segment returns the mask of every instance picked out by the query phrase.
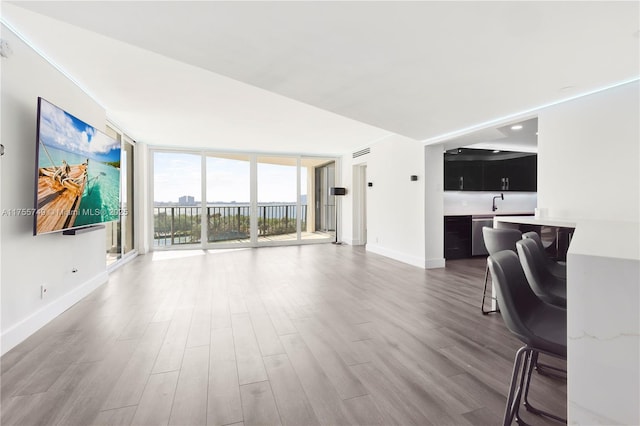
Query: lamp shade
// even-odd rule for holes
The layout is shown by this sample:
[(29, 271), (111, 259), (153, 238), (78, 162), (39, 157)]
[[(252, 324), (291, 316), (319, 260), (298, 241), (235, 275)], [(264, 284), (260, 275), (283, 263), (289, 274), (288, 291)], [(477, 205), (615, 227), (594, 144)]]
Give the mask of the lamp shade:
[(347, 195), (346, 194), (346, 188), (342, 187), (331, 187), (330, 190), (330, 195), (339, 196)]

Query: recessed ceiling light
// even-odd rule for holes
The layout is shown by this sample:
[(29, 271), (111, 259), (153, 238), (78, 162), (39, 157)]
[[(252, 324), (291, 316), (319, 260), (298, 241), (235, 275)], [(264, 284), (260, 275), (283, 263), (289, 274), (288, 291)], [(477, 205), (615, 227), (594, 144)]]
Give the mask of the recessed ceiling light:
[(520, 124), (515, 125), (511, 126), (511, 130), (520, 130), (524, 127)]
[(493, 150), (493, 153), (498, 153), (501, 151), (499, 150)]

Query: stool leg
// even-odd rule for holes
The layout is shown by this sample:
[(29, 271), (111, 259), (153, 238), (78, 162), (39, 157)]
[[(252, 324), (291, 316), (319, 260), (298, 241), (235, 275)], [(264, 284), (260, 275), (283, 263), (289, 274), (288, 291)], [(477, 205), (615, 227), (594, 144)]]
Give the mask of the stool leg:
[(523, 387), (526, 377), (526, 367), (528, 363), (530, 353), (530, 349), (525, 346), (518, 350), (515, 357), (512, 375), (503, 421), (503, 426), (507, 426), (511, 425), (515, 417), (520, 423), (519, 412), (519, 408), (521, 401)]
[(535, 369), (538, 373), (542, 375), (559, 379), (566, 379), (567, 370), (546, 364), (539, 361), (536, 356)]
[[(528, 411), (538, 415), (541, 415), (552, 419), (562, 423), (567, 423), (567, 420), (555, 415), (541, 410), (535, 407), (529, 402), (528, 397), (532, 373), (535, 368), (537, 364), (538, 356), (539, 355), (537, 351), (533, 351), (527, 363), (525, 363), (526, 382), (524, 386), (524, 405), (527, 410)], [(516, 416), (517, 418), (517, 411)]]
[(481, 310), (483, 315), (486, 315), (490, 313), (499, 312), (499, 309), (493, 310), (488, 310), (488, 311), (484, 309), (487, 287), (488, 280), (489, 274), (489, 268), (487, 263), (485, 274), (483, 293), (482, 301), (481, 306)]

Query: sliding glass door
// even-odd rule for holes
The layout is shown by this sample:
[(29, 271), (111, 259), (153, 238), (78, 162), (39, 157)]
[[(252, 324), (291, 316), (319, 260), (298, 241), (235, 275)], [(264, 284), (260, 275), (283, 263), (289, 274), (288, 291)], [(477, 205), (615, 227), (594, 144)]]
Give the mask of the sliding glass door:
[(153, 204), (153, 247), (192, 246), (201, 243), (201, 202), (202, 186), (201, 169), (202, 157), (198, 154), (169, 152), (155, 152), (153, 156), (154, 191)]
[(107, 266), (111, 266), (115, 264), (129, 253), (135, 250), (134, 233), (134, 215), (135, 213), (133, 193), (134, 189), (133, 181), (134, 173), (134, 142), (124, 134), (112, 127), (107, 125), (106, 132), (109, 136), (121, 142), (121, 152), (120, 173), (121, 177), (120, 186), (120, 196), (121, 201), (120, 208), (121, 212), (117, 221), (109, 222), (105, 224), (106, 230), (106, 262)]
[(289, 241), (298, 239), (298, 218), (306, 220), (306, 209), (299, 215), (297, 199), (298, 188), (297, 169), (297, 158), (289, 157), (258, 157), (257, 162), (257, 175), (258, 243), (264, 243), (274, 241)]
[(335, 161), (331, 159), (313, 158), (303, 158), (302, 162), (305, 179), (303, 182), (303, 189), (306, 185), (306, 203), (308, 206), (308, 219), (306, 228), (302, 234), (302, 238), (306, 240), (328, 241), (333, 239), (335, 235), (335, 197), (330, 195), (330, 187), (335, 186)]
[(207, 235), (206, 242), (220, 245), (227, 243), (249, 243), (251, 235), (251, 192), (250, 157), (246, 155), (237, 155), (211, 154), (206, 156), (206, 211), (205, 216)]
[(238, 153), (201, 153), (152, 151), (153, 167), (153, 248), (195, 247), (212, 248), (289, 244), (296, 242), (323, 242), (332, 240), (334, 211), (329, 196), (329, 187), (335, 180), (335, 163), (333, 159), (293, 156), (257, 155)]

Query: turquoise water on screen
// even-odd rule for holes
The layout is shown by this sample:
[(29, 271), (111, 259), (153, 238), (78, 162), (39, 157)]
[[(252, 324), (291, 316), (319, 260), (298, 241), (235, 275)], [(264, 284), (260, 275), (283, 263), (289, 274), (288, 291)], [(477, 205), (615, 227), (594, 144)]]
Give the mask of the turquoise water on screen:
[[(88, 179), (78, 211), (74, 226), (80, 226), (117, 220), (119, 219), (120, 169), (90, 158), (88, 169)], [(46, 146), (47, 155), (41, 145), (39, 156), (39, 167), (52, 167), (51, 159), (55, 162), (55, 166), (60, 166), (63, 159), (70, 165), (76, 165), (85, 162), (87, 157), (74, 153)]]

